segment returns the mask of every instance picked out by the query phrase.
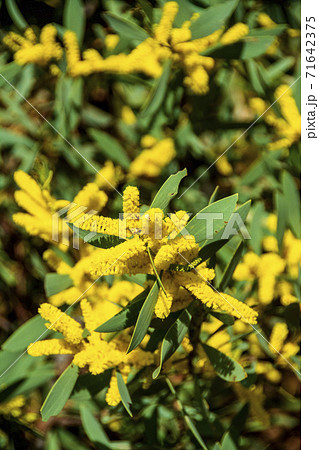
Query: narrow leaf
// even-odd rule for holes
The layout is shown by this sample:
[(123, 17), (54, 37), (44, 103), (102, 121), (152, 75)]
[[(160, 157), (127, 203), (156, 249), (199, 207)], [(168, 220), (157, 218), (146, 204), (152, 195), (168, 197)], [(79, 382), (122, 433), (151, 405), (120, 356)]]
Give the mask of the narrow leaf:
[(93, 232), (89, 230), (84, 230), (75, 226), (73, 223), (67, 223), (70, 227), (77, 236), (84, 240), (84, 242), (99, 248), (103, 248), (105, 249), (110, 248), (116, 246), (125, 241), (126, 240), (119, 237), (120, 236), (112, 235), (105, 234), (103, 233)]
[(72, 286), (73, 282), (69, 275), (65, 274), (50, 273), (45, 275), (44, 285), (46, 296), (50, 297), (51, 296), (56, 294)]
[(213, 366), (215, 370), (219, 377), (227, 381), (233, 382), (237, 382), (242, 380), (246, 378), (247, 374), (239, 363), (225, 354), (214, 348), (205, 344), (202, 344), (203, 348), (205, 351), (210, 362)]
[(184, 310), (177, 319), (174, 324), (170, 327), (165, 336), (162, 343), (161, 347), (160, 360), (160, 364), (157, 368), (153, 373), (153, 379), (157, 378), (160, 373), (163, 364), (166, 360), (170, 358), (180, 345), (188, 330), (191, 319), (191, 315), (188, 310)]
[(142, 28), (135, 23), (119, 16), (115, 14), (109, 12), (102, 15), (103, 17), (113, 29), (115, 32), (131, 41), (132, 40), (141, 42), (149, 37), (148, 33)]
[(168, 206), (171, 200), (177, 195), (179, 187), (181, 181), (187, 174), (187, 170), (185, 169), (180, 171), (173, 175), (172, 175), (166, 180), (157, 193), (151, 204), (150, 208), (161, 208), (164, 212)]
[(127, 155), (125, 150), (119, 142), (119, 141), (102, 131), (91, 128), (88, 131), (89, 135), (95, 140), (97, 144), (100, 148), (103, 154), (113, 161), (114, 163), (118, 164), (125, 169), (128, 169), (130, 165), (130, 161)]
[(132, 402), (129, 392), (121, 374), (119, 371), (116, 371), (117, 383), (122, 402), (126, 410), (131, 417), (132, 417), (132, 413), (130, 409), (130, 404), (131, 406)]
[(159, 285), (156, 281), (150, 291), (139, 313), (135, 327), (133, 333), (129, 347), (127, 353), (131, 352), (134, 349), (141, 343), (143, 339), (146, 334), (151, 321), (155, 306), (157, 301), (159, 290)]
[(88, 408), (88, 407), (81, 403), (80, 408), (80, 414), (84, 431), (95, 446), (103, 446), (103, 448), (109, 449), (113, 448), (109, 439), (100, 423), (94, 416)]
[(71, 364), (62, 374), (57, 380), (49, 392), (40, 410), (43, 422), (46, 422), (50, 417), (58, 415), (63, 408), (70, 396), (75, 384), (78, 377), (78, 372), (79, 370), (77, 366)]
[(208, 205), (204, 208), (189, 221), (185, 228), (188, 233), (194, 236), (198, 243), (208, 240), (213, 240), (215, 235), (216, 234), (225, 227), (235, 209), (238, 198), (238, 194), (235, 194)]
[(232, 275), (235, 269), (241, 258), (244, 245), (243, 241), (241, 241), (236, 248), (222, 275), (219, 285), (216, 287), (222, 291), (224, 291), (229, 284), (230, 281), (232, 277)]
[(221, 28), (224, 24), (227, 19), (232, 13), (236, 6), (239, 0), (227, 0), (223, 2), (210, 7), (205, 9), (198, 19), (193, 22), (190, 28), (192, 35), (192, 39), (196, 39), (204, 37), (208, 35)]
[(29, 344), (37, 340), (41, 334), (48, 330), (45, 324), (46, 321), (40, 315), (36, 315), (26, 322), (21, 326), (6, 340), (2, 346), (2, 349), (8, 351), (13, 352), (22, 351), (26, 349)]
[(136, 320), (149, 291), (146, 289), (136, 297), (122, 310), (116, 315), (98, 327), (95, 331), (100, 332), (113, 332), (120, 331), (131, 326), (135, 324)]
[(73, 31), (77, 36), (78, 41), (81, 48), (85, 29), (85, 22), (86, 20), (85, 15), (85, 11), (84, 6), (82, 0), (66, 0), (64, 8), (64, 12), (63, 23), (67, 29)]

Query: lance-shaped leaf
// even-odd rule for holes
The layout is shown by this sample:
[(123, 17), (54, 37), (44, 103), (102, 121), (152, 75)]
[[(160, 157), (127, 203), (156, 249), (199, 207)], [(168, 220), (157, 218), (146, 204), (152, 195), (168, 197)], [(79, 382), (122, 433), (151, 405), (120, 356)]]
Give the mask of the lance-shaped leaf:
[(105, 432), (101, 424), (93, 415), (86, 405), (82, 404), (80, 406), (80, 414), (84, 430), (88, 437), (96, 447), (103, 446), (101, 447), (105, 449), (113, 449), (111, 442)]
[(135, 23), (117, 15), (113, 13), (110, 12), (102, 14), (103, 17), (113, 29), (117, 33), (121, 36), (125, 37), (131, 40), (142, 42), (149, 37), (148, 33), (142, 28)]
[(237, 59), (244, 60), (252, 58), (255, 58), (264, 54), (273, 42), (275, 37), (270, 35), (264, 36), (252, 36), (250, 35), (237, 42), (226, 46), (218, 45), (210, 50), (205, 51), (204, 54), (211, 57), (225, 59)]
[(127, 353), (131, 352), (134, 349), (141, 343), (143, 339), (146, 334), (152, 318), (155, 306), (157, 301), (159, 290), (159, 285), (157, 281), (156, 281), (150, 291), (139, 313), (137, 320), (130, 343)]
[(166, 360), (170, 358), (180, 345), (188, 330), (191, 319), (191, 314), (187, 309), (182, 311), (180, 315), (174, 323), (169, 329), (166, 334), (163, 340), (161, 347), (160, 360), (160, 364), (157, 368), (153, 373), (153, 379), (157, 378), (160, 373), (163, 364)]
[(157, 193), (150, 207), (151, 208), (159, 208), (164, 211), (167, 207), (172, 199), (177, 195), (179, 187), (181, 181), (187, 174), (187, 170), (185, 169), (169, 177), (162, 186)]
[(58, 293), (72, 286), (73, 282), (69, 275), (65, 274), (50, 273), (45, 275), (44, 286), (46, 295), (49, 297)]
[[(206, 260), (212, 256), (230, 240), (223, 238), (224, 228), (223, 228), (215, 236), (213, 241), (208, 241), (210, 240), (205, 241), (205, 242), (200, 250), (199, 255), (203, 260)], [(245, 221), (251, 206), (251, 201), (248, 201), (242, 205), (236, 210), (234, 214), (238, 214), (242, 221)], [(232, 216), (229, 221), (229, 223), (232, 219)], [(226, 226), (228, 224), (225, 224), (225, 228)]]
[(86, 22), (85, 13), (85, 9), (82, 0), (66, 0), (64, 8), (64, 12), (63, 23), (68, 30), (72, 30), (77, 36), (80, 47), (82, 44), (85, 28), (85, 20)]
[(196, 39), (204, 37), (208, 35), (221, 28), (224, 24), (227, 19), (232, 13), (238, 2), (238, 0), (226, 0), (226, 1), (218, 3), (215, 5), (205, 9), (198, 19), (193, 22), (190, 28), (192, 35), (192, 39)]
[[(30, 343), (45, 337), (46, 339), (49, 332), (49, 329), (45, 326), (46, 320), (41, 317), (40, 315), (36, 315), (26, 322), (20, 327), (6, 340), (2, 346), (2, 349), (11, 352), (22, 351), (26, 349)], [(45, 334), (43, 337), (40, 335)]]
[(247, 375), (242, 366), (236, 361), (230, 357), (216, 349), (212, 347), (202, 343), (203, 348), (205, 351), (210, 362), (214, 368), (219, 377), (227, 381), (233, 382), (237, 382), (246, 379)]
[(58, 415), (63, 408), (70, 396), (75, 384), (78, 377), (78, 367), (72, 364), (62, 373), (62, 374), (57, 380), (49, 392), (40, 410), (43, 421), (47, 421), (50, 417)]
[(150, 290), (146, 289), (132, 300), (126, 307), (117, 314), (98, 327), (95, 331), (100, 332), (115, 332), (123, 330), (135, 324), (140, 311), (149, 291)]
[(144, 104), (139, 118), (148, 124), (154, 114), (158, 111), (162, 104), (164, 100), (168, 85), (170, 75), (171, 71), (171, 66), (170, 61), (167, 61), (164, 66), (163, 71), (160, 78), (156, 80), (154, 86), (151, 91)]
[(208, 308), (208, 313), (219, 320), (220, 321), (225, 325), (229, 326), (234, 324), (234, 319), (231, 315), (224, 313), (223, 313), (209, 309)]
[(73, 232), (87, 243), (99, 248), (103, 248), (105, 249), (113, 247), (125, 241), (126, 240), (114, 235), (110, 235), (101, 233), (93, 232), (89, 230), (84, 230), (75, 226), (74, 224), (68, 223)]
[(119, 142), (114, 138), (105, 132), (91, 128), (88, 131), (89, 135), (95, 140), (97, 144), (100, 148), (103, 154), (104, 154), (115, 163), (118, 164), (125, 169), (128, 169), (130, 165), (130, 161), (125, 150)]
[(221, 231), (226, 225), (235, 209), (238, 198), (238, 194), (235, 194), (208, 205), (192, 218), (186, 226), (185, 229), (189, 234), (193, 235), (198, 243), (203, 243), (207, 240), (213, 240), (215, 235)]
[(242, 253), (244, 244), (243, 245), (243, 241), (241, 241), (236, 248), (230, 260), (225, 268), (218, 286), (216, 287), (222, 291), (224, 291), (229, 284), (230, 281), (233, 273), (235, 269), (241, 258)]
[(132, 417), (132, 413), (130, 409), (130, 404), (131, 406), (132, 402), (129, 392), (121, 374), (119, 371), (116, 371), (117, 383), (122, 402), (126, 410), (131, 417)]

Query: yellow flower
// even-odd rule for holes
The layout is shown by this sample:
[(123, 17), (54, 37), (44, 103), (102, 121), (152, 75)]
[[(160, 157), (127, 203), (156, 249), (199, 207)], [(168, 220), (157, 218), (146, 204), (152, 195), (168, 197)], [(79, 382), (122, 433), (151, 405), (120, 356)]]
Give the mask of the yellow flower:
[(144, 146), (152, 147), (149, 149), (143, 150), (131, 164), (130, 169), (130, 174), (134, 177), (146, 176), (151, 177), (155, 177), (160, 175), (162, 169), (168, 165), (172, 161), (176, 155), (176, 153), (173, 140), (169, 138), (162, 140), (158, 142), (155, 141), (153, 145), (145, 145), (145, 142), (149, 143), (150, 139), (144, 141)]
[(73, 201), (77, 206), (86, 206), (88, 210), (92, 210), (99, 211), (104, 207), (108, 200), (108, 196), (102, 191), (100, 191), (98, 186), (94, 183), (89, 183), (83, 187), (81, 191), (77, 194)]
[(32, 29), (28, 28), (25, 32), (25, 37), (20, 36), (13, 32), (8, 33), (2, 41), (15, 52), (14, 58), (18, 65), (24, 65), (28, 63), (33, 63), (41, 65), (47, 65), (52, 59), (59, 60), (62, 58), (62, 47), (56, 42), (57, 30), (54, 25), (48, 24), (41, 29), (40, 38), (40, 42), (37, 43), (36, 37)]
[(280, 108), (283, 117), (277, 117), (273, 110), (268, 109), (269, 105), (261, 99), (256, 98), (250, 99), (250, 105), (257, 115), (263, 114), (263, 118), (267, 124), (275, 129), (276, 140), (268, 144), (268, 148), (271, 150), (275, 150), (283, 148), (289, 148), (294, 142), (298, 142), (300, 140), (301, 130), (301, 117), (297, 106), (292, 94), (291, 88), (287, 85), (280, 85), (275, 92), (275, 97)]
[(224, 45), (228, 45), (234, 43), (238, 41), (244, 37), (249, 33), (249, 26), (243, 23), (237, 23), (225, 32), (223, 36), (221, 37), (220, 42), (220, 43)]
[[(118, 387), (117, 380), (116, 372), (114, 371), (113, 371), (108, 389), (106, 394), (106, 398), (105, 399), (107, 404), (111, 406), (116, 406), (120, 403), (121, 399), (121, 398)], [(126, 381), (125, 378), (124, 381)]]
[(55, 331), (58, 331), (64, 335), (66, 341), (71, 344), (77, 344), (81, 342), (82, 338), (82, 329), (79, 323), (77, 322), (65, 313), (62, 313), (59, 309), (52, 305), (45, 303), (39, 307), (39, 313), (42, 317), (50, 322), (49, 328)]
[(257, 22), (260, 23), (258, 24), (265, 28), (271, 28), (276, 26), (277, 24), (265, 13), (263, 12), (259, 14), (257, 18)]
[(257, 420), (267, 429), (270, 425), (270, 418), (269, 414), (265, 410), (263, 406), (265, 400), (265, 396), (262, 390), (262, 386), (253, 385), (246, 389), (241, 383), (234, 383), (233, 387), (240, 400), (249, 402), (251, 415)]
[(272, 330), (269, 342), (269, 349), (274, 353), (280, 352), (287, 337), (289, 332), (288, 328), (286, 324), (287, 323), (283, 323), (277, 322), (274, 326)]
[(134, 113), (130, 107), (126, 105), (122, 107), (121, 116), (124, 123), (128, 125), (132, 125), (136, 123), (136, 117)]
[(95, 179), (95, 183), (99, 188), (103, 188), (110, 191), (117, 187), (118, 183), (122, 180), (123, 176), (122, 170), (119, 166), (115, 167), (112, 161), (107, 161), (96, 176)]
[(233, 169), (231, 165), (228, 161), (226, 156), (224, 155), (223, 155), (217, 159), (216, 164), (217, 169), (222, 175), (227, 176), (231, 175), (233, 173)]
[(119, 36), (115, 34), (110, 34), (105, 37), (105, 44), (108, 50), (113, 50), (117, 45), (119, 41)]

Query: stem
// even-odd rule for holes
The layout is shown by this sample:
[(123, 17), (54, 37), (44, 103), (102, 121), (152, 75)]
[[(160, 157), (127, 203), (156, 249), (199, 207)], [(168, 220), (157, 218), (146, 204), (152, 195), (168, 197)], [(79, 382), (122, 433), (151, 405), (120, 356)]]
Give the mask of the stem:
[(160, 277), (155, 266), (151, 253), (149, 247), (147, 247), (147, 250), (152, 266), (158, 281), (166, 297), (167, 297), (167, 294), (164, 287)]
[(191, 419), (186, 413), (183, 405), (179, 399), (176, 391), (173, 385), (167, 376), (166, 377), (166, 382), (172, 394), (174, 395), (179, 408), (183, 416), (185, 422), (187, 426), (200, 445), (203, 450), (208, 450), (208, 449)]

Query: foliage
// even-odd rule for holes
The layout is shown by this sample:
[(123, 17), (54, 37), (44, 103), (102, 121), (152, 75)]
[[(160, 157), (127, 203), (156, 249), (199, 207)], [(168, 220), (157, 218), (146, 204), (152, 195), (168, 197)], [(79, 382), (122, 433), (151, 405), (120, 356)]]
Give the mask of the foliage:
[(110, 1), (79, 0), (26, 2), (10, 0), (1, 3), (0, 110), (1, 191), (0, 304), (0, 448), (87, 449), (228, 449), (297, 448), (299, 444), (300, 365), (300, 3), (246, 0)]

